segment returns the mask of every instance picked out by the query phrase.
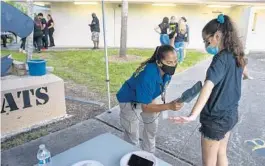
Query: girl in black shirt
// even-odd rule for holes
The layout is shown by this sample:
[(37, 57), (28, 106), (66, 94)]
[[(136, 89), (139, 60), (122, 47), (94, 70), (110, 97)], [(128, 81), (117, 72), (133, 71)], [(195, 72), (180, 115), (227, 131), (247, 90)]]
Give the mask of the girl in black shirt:
[(47, 22), (48, 30), (49, 34), (50, 46), (51, 47), (55, 46), (54, 41), (53, 34), (55, 30), (54, 27), (54, 22), (50, 14), (49, 13), (47, 17), (48, 19), (48, 24)]
[(209, 23), (206, 24), (202, 31), (202, 35), (206, 50), (210, 54), (214, 56), (211, 64), (207, 71), (205, 82), (199, 97), (190, 114), (186, 117), (176, 117), (172, 119), (178, 123), (188, 123), (196, 120), (199, 115), (200, 117), (201, 128), (200, 126), (201, 138), (202, 154), (203, 166), (213, 166), (217, 165), (228, 166), (227, 151), (227, 146), (231, 131), (238, 121), (238, 107), (241, 94), (241, 83), (243, 70), (246, 64), (244, 57), (244, 50), (236, 29), (229, 16), (221, 14), (216, 19), (212, 19)]
[(43, 33), (42, 28), (43, 30), (41, 21), (38, 17), (37, 15), (34, 19), (34, 31), (33, 35), (34, 39), (34, 45), (38, 52), (39, 53), (41, 52), (41, 48)]
[(155, 29), (156, 32), (160, 34), (160, 41), (161, 45), (169, 45), (169, 38), (168, 34), (169, 24), (169, 19), (168, 17), (164, 17), (162, 23), (159, 24)]

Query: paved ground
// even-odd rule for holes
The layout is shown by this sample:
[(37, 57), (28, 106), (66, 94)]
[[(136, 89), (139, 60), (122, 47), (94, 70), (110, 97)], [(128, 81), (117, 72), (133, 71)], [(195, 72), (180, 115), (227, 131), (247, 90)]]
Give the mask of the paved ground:
[[(249, 70), (251, 74), (255, 79), (253, 80), (243, 81), (242, 96), (240, 103), (240, 119), (238, 125), (233, 129), (229, 145), (229, 157), (230, 165), (239, 166), (265, 166), (265, 144), (263, 144), (263, 148), (257, 150), (253, 152), (251, 151), (253, 147), (251, 143), (245, 143), (245, 141), (257, 138), (262, 139), (258, 143), (262, 144), (262, 140), (265, 140), (265, 132), (264, 128), (265, 124), (265, 87), (264, 89), (265, 81), (265, 54), (252, 54), (249, 59)], [(161, 120), (160, 123), (157, 139), (157, 147), (164, 150), (178, 158), (191, 164), (197, 165), (201, 165), (200, 146), (200, 135), (196, 127), (198, 127), (199, 123), (195, 123), (186, 125), (177, 125), (165, 120)], [(199, 80), (204, 80), (205, 76), (206, 68), (209, 64), (209, 60), (204, 62), (189, 70), (174, 77), (170, 85), (167, 96), (169, 100), (177, 98), (185, 88), (186, 89)], [(99, 116), (100, 119), (117, 127), (120, 128), (118, 121), (118, 116), (119, 108), (115, 109), (111, 115), (106, 113)], [(185, 115), (189, 113), (195, 101), (190, 104), (185, 106), (183, 110), (175, 115)], [(190, 136), (195, 129), (195, 133), (190, 137)], [(188, 141), (187, 146), (183, 145)]]
[[(265, 87), (265, 54), (261, 54), (255, 53), (250, 56), (249, 61), (249, 68), (250, 72), (255, 79), (250, 81), (244, 81), (242, 91), (242, 97), (240, 103), (240, 119), (238, 125), (234, 128), (229, 144), (229, 157), (230, 165), (235, 166), (265, 166), (265, 144), (261, 141), (265, 139)], [(112, 113), (104, 113), (100, 115), (95, 119), (90, 119), (66, 129), (59, 131), (17, 147), (1, 152), (2, 156), (2, 165), (7, 166), (13, 166), (17, 165), (24, 166), (29, 166), (36, 162), (36, 154), (39, 143), (45, 143), (54, 155), (105, 132), (110, 132), (121, 137), (121, 130), (118, 117), (119, 109), (116, 107), (112, 109)], [(175, 166), (201, 165), (200, 148), (200, 135), (197, 128), (200, 123), (196, 122), (186, 125), (177, 125), (165, 120), (161, 119), (157, 139), (157, 156)], [(180, 95), (183, 90), (189, 87), (197, 81), (204, 80), (206, 67), (209, 65), (209, 61), (205, 61), (195, 67), (174, 77), (168, 91), (167, 95), (168, 100), (174, 99)], [(182, 111), (178, 113), (180, 116), (188, 113), (193, 105), (194, 101), (190, 104), (185, 106)], [(251, 141), (246, 140), (252, 140), (257, 138), (261, 140)], [(254, 143), (259, 144), (261, 146), (254, 146)], [(253, 147), (256, 147), (256, 150), (252, 151)]]

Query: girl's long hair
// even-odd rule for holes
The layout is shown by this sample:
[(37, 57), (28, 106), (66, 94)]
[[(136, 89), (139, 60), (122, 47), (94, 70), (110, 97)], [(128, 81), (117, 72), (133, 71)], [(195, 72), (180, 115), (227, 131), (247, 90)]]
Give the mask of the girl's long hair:
[(185, 34), (187, 32), (186, 23), (182, 22), (184, 21), (179, 21), (178, 24), (178, 33), (183, 34)]
[(49, 16), (51, 21), (53, 21), (53, 19), (51, 15), (49, 13), (48, 16)]
[(230, 17), (226, 15), (224, 15), (224, 23), (219, 23), (217, 19), (214, 19), (207, 23), (203, 29), (202, 31), (206, 34), (214, 35), (215, 32), (220, 31), (222, 34), (222, 44), (224, 48), (225, 49), (230, 52), (232, 52), (236, 59), (237, 65), (237, 66), (242, 67), (244, 67), (246, 63), (244, 57), (245, 56), (243, 47), (242, 43), (239, 38), (237, 31)]

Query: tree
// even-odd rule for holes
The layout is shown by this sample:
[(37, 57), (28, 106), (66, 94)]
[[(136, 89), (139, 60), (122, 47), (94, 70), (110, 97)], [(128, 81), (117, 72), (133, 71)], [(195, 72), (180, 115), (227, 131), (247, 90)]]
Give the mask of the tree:
[(27, 12), (27, 8), (25, 3), (16, 2), (9, 0), (5, 0), (5, 2), (15, 7), (21, 11), (26, 14)]
[(122, 0), (122, 4), (121, 19), (121, 29), (120, 46), (120, 51), (119, 53), (120, 57), (126, 57), (127, 45), (127, 27), (128, 11), (128, 0)]

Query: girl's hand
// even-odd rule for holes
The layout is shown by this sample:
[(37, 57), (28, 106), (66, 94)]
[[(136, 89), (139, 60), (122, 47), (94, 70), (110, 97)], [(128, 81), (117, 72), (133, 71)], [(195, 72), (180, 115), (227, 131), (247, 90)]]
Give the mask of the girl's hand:
[(187, 123), (188, 123), (196, 120), (197, 116), (191, 115), (190, 116), (184, 117), (185, 116), (177, 117), (170, 117), (169, 120), (174, 121), (172, 122), (180, 124)]

